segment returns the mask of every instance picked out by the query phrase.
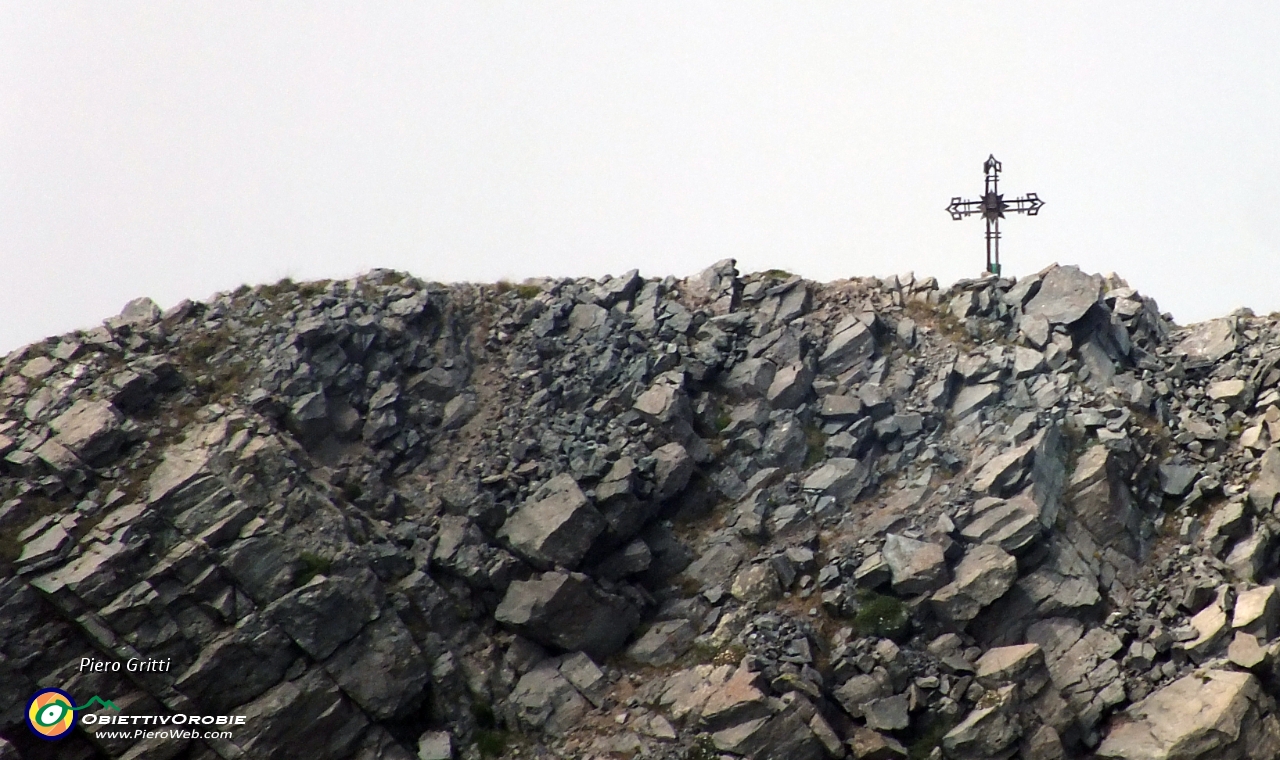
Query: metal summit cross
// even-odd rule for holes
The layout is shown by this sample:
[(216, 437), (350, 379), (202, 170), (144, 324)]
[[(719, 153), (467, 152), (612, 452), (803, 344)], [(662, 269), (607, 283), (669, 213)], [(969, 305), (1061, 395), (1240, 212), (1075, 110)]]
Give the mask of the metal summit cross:
[(1029, 216), (1035, 216), (1044, 204), (1035, 193), (1029, 193), (1024, 197), (1006, 201), (998, 191), (998, 177), (1002, 167), (1000, 162), (991, 155), (984, 164), (985, 182), (984, 196), (979, 200), (966, 201), (954, 196), (951, 203), (947, 208), (953, 219), (958, 220), (973, 214), (980, 214), (986, 219), (987, 272), (1000, 275), (999, 248), (999, 220), (1005, 216), (1005, 212), (1025, 213)]

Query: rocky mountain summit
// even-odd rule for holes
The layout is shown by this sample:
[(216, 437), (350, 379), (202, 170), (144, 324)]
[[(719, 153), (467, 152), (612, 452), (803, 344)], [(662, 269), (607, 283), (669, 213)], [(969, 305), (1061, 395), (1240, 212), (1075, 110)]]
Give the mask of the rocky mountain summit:
[[(1058, 265), (1017, 281), (989, 276), (948, 286), (910, 275), (816, 283), (775, 271), (743, 276), (726, 260), (687, 280), (622, 277), (443, 286), (382, 269), (349, 281), (251, 287), (164, 311), (142, 298), (99, 327), (26, 346), (0, 361), (0, 758), (479, 760), (483, 757), (706, 760), (939, 759), (1270, 760), (1280, 755), (1280, 595), (1275, 584), (1280, 484), (1280, 320), (1247, 312), (1183, 328), (1121, 280)], [(122, 715), (243, 715), (227, 739), (115, 734), (87, 720), (58, 742), (42, 741), (24, 726), (29, 699), (42, 686), (112, 700)], [(83, 661), (165, 661), (163, 670), (83, 669)]]

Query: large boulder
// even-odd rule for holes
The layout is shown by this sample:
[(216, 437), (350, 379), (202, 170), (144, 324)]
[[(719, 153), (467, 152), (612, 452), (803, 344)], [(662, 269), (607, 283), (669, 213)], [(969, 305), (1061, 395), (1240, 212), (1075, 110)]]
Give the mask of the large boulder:
[(1132, 496), (1122, 477), (1122, 468), (1114, 452), (1104, 445), (1095, 445), (1080, 456), (1075, 465), (1068, 488), (1068, 498), (1075, 514), (1099, 544), (1111, 547), (1131, 557), (1137, 557), (1136, 524), (1139, 516)]
[(570, 569), (575, 568), (607, 525), (605, 519), (586, 497), (570, 474), (561, 474), (550, 480), (544, 488), (543, 498), (528, 502), (516, 511), (501, 527), (497, 537), (506, 540), (515, 552), (536, 565), (543, 567), (561, 566)]
[(91, 464), (101, 464), (113, 458), (124, 439), (120, 429), (124, 416), (109, 402), (82, 399), (52, 421), (51, 426), (57, 434), (56, 441), (81, 459)]
[(319, 575), (305, 585), (285, 595), (269, 606), (266, 611), (303, 650), (318, 661), (328, 657), (340, 646), (356, 636), (364, 626), (379, 616), (379, 603), (368, 580), (338, 576), (330, 577)]
[(511, 583), (495, 614), (495, 619), (500, 623), (514, 627), (540, 643), (569, 651), (582, 650), (598, 661), (619, 650), (639, 622), (639, 611), (632, 603), (620, 596), (605, 592), (587, 576), (579, 573), (549, 572), (530, 580)]
[(1078, 321), (1099, 301), (1102, 290), (1102, 279), (1085, 273), (1075, 266), (1055, 266), (1044, 273), (1039, 291), (1025, 307), (1025, 314), (1032, 316), (1043, 316), (1049, 323), (1068, 325)]
[(1233, 671), (1209, 670), (1188, 675), (1157, 691), (1128, 709), (1097, 750), (1098, 757), (1119, 760), (1272, 760), (1280, 755), (1280, 723), (1274, 714), (1275, 703), (1252, 674)]
[(430, 670), (426, 659), (406, 626), (394, 612), (388, 612), (367, 626), (353, 639), (335, 652), (324, 666), (341, 688), (374, 719), (383, 720), (405, 717), (421, 703), (429, 678)]
[(1231, 317), (1211, 320), (1191, 327), (1188, 332), (1174, 348), (1173, 353), (1182, 357), (1188, 367), (1198, 367), (1214, 364), (1236, 350), (1238, 346), (1238, 338), (1235, 322)]
[(896, 534), (888, 534), (881, 552), (891, 571), (893, 589), (902, 594), (914, 594), (931, 592), (947, 583), (947, 568), (942, 547), (935, 543), (919, 541)]
[(931, 601), (935, 611), (941, 619), (957, 624), (962, 625), (974, 619), (984, 607), (996, 601), (1010, 589), (1017, 578), (1017, 563), (1014, 557), (995, 545), (981, 544), (970, 549), (957, 565), (954, 580), (934, 593)]
[(824, 352), (819, 359), (819, 370), (826, 374), (837, 375), (860, 364), (874, 355), (876, 346), (874, 334), (863, 322), (855, 317), (849, 317), (836, 326), (835, 333)]

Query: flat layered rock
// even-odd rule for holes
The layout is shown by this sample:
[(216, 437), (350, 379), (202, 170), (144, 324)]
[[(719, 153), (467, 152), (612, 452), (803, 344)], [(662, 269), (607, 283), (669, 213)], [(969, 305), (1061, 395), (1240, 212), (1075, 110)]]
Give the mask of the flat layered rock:
[(919, 541), (895, 534), (888, 534), (881, 552), (891, 572), (893, 589), (901, 594), (915, 594), (931, 592), (947, 583), (947, 568), (942, 547), (934, 543)]
[(67, 411), (53, 420), (51, 426), (56, 433), (58, 442), (87, 462), (100, 463), (111, 460), (124, 440), (120, 430), (124, 417), (110, 402), (83, 399), (78, 401)]
[(577, 573), (549, 572), (528, 581), (518, 581), (511, 584), (494, 614), (498, 622), (516, 628), (538, 642), (567, 651), (583, 651), (596, 660), (601, 660), (619, 649), (639, 622), (640, 613), (628, 600), (600, 589), (588, 576)]
[(1280, 755), (1280, 724), (1274, 715), (1275, 705), (1252, 674), (1232, 671), (1211, 670), (1184, 677), (1150, 695), (1124, 712), (1126, 721), (1119, 722), (1106, 737), (1096, 752), (1098, 757), (1119, 760), (1272, 760)]
[(1027, 315), (1044, 317), (1049, 323), (1068, 325), (1079, 321), (1093, 305), (1099, 302), (1102, 289), (1101, 278), (1084, 273), (1077, 266), (1055, 266), (1044, 273), (1039, 291), (1026, 305), (1024, 310)]
[(571, 569), (577, 566), (606, 525), (605, 519), (587, 498), (570, 475), (562, 473), (546, 483), (547, 496), (539, 500), (528, 502), (507, 519), (498, 532), (498, 537), (507, 541), (515, 552), (528, 560), (544, 567), (556, 565)]

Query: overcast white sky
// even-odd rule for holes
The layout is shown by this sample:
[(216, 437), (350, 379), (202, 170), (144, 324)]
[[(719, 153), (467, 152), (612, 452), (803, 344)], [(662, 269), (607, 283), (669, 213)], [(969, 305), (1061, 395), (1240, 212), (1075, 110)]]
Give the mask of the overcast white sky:
[(745, 272), (780, 267), (820, 280), (913, 271), (949, 282), (981, 271), (982, 220), (952, 221), (943, 209), (953, 195), (977, 196), (989, 152), (1005, 163), (1001, 186), (1010, 196), (1035, 191), (1047, 204), (1037, 218), (1013, 217), (1003, 225), (1005, 273), (1026, 274), (1055, 261), (1122, 275), (1185, 323), (1247, 305), (1260, 312), (1280, 309), (1280, 6), (1271, 2), (688, 2), (416, 2), (412, 3), (82, 2), (0, 0), (0, 353), (50, 334), (96, 325), (133, 297), (148, 294), (164, 306), (253, 282), (349, 276), (379, 265), (442, 281), (514, 279), (538, 275), (687, 274), (728, 256)]

